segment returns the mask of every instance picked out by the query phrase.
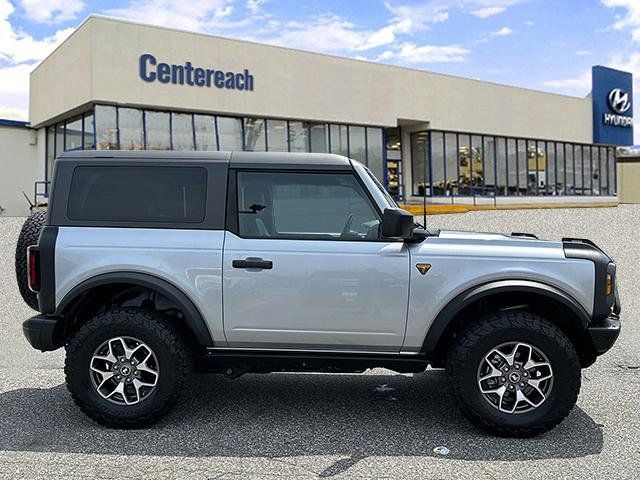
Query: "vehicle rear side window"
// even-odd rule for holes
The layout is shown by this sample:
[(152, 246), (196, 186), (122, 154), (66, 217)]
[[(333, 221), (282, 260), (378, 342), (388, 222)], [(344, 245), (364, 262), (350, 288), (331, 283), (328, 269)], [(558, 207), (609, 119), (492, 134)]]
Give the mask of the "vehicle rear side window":
[(162, 166), (81, 166), (74, 169), (68, 202), (67, 215), (70, 220), (83, 221), (174, 223), (199, 223), (204, 220), (205, 212), (207, 175), (206, 169), (198, 167)]

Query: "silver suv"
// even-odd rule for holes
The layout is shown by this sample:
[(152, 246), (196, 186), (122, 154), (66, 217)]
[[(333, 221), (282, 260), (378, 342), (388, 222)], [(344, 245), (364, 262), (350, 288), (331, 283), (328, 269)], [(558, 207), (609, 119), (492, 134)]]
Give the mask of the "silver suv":
[(64, 346), (66, 383), (74, 400), (88, 416), (110, 427), (135, 427), (150, 424), (171, 409), (193, 371), (218, 372), (228, 376), (279, 371), (358, 372), (379, 366), (403, 373), (424, 371), (429, 366), (446, 369), (454, 396), (464, 414), (477, 426), (503, 436), (531, 436), (551, 429), (567, 415), (577, 400), (582, 370), (613, 345), (620, 331), (615, 262), (589, 240), (543, 241), (528, 233), (507, 235), (433, 230), (415, 224), (412, 215), (399, 208), (365, 166), (342, 156), (321, 154), (193, 152), (81, 152), (64, 153), (56, 162), (49, 214), (26, 221), (17, 252), (16, 268), (24, 299), (42, 313), (23, 322), (24, 334), (33, 347), (46, 352)]

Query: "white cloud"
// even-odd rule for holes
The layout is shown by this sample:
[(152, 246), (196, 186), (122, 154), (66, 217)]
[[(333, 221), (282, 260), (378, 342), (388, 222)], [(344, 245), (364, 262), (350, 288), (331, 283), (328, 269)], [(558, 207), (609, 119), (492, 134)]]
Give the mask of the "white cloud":
[(532, 27), (536, 24), (533, 21), (529, 20), (528, 20), (524, 22), (526, 26), (531, 27)]
[(194, 0), (186, 1), (164, 0), (133, 0), (126, 7), (106, 10), (106, 14), (150, 24), (195, 31), (207, 31), (218, 22), (223, 22), (225, 18), (229, 17), (233, 10), (232, 0)]
[(547, 87), (550, 87), (560, 93), (564, 93), (569, 95), (582, 96), (586, 96), (591, 89), (591, 71), (587, 70), (578, 76), (560, 79), (544, 81), (542, 84)]
[(505, 11), (507, 7), (501, 6), (494, 6), (492, 7), (487, 7), (478, 9), (470, 12), (473, 15), (480, 18), (487, 18), (496, 15)]
[(266, 0), (247, 0), (246, 6), (249, 11), (254, 15), (258, 13), (262, 7), (266, 2)]
[(617, 30), (621, 30), (629, 28), (631, 32), (633, 40), (640, 42), (640, 0), (601, 0), (603, 5), (610, 8), (624, 8), (626, 11), (624, 15), (617, 15), (616, 22), (611, 26)]
[[(26, 108), (21, 108), (7, 107), (0, 105), (0, 118), (7, 119), (25, 121), (28, 119), (28, 112)], [(1, 102), (1, 95), (0, 100)]]
[(576, 51), (575, 54), (577, 56), (587, 56), (591, 55), (591, 51), (587, 50), (578, 50), (580, 51)]
[(0, 0), (0, 59), (13, 64), (37, 60), (40, 60), (46, 56), (74, 30), (72, 28), (61, 30), (57, 32), (53, 35), (39, 40), (35, 39), (30, 35), (22, 31), (14, 29), (9, 19), (14, 12), (14, 6), (6, 0)]
[(36, 64), (21, 64), (14, 66), (0, 68), (0, 118), (9, 118), (13, 119), (26, 120), (28, 116), (27, 111), (29, 88), (29, 74)]
[(381, 60), (396, 60), (401, 63), (408, 64), (449, 63), (457, 63), (466, 61), (470, 52), (469, 50), (458, 45), (426, 45), (418, 46), (411, 42), (407, 42), (400, 45), (400, 48), (396, 51), (384, 51), (378, 58)]
[(40, 39), (36, 39), (23, 31), (15, 29), (11, 23), (10, 18), (15, 12), (13, 5), (6, 0), (0, 0), (0, 66), (0, 116), (13, 118), (26, 119), (28, 100), (29, 74), (36, 64), (46, 56), (74, 30), (70, 28), (61, 30), (50, 36)]
[(28, 19), (40, 23), (58, 23), (73, 19), (85, 8), (85, 3), (81, 0), (20, 0), (19, 3), (24, 10)]
[(513, 32), (514, 31), (510, 28), (505, 26), (498, 30), (490, 33), (492, 34), (490, 35), (497, 36), (507, 36), (512, 34)]

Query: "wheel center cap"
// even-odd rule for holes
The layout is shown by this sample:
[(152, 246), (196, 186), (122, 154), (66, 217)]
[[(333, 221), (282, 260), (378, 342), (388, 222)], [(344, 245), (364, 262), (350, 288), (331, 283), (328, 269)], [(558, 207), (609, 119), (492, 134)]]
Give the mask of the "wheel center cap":
[(520, 378), (520, 374), (516, 372), (512, 372), (511, 374), (510, 372), (509, 378), (508, 376), (510, 382), (515, 383), (519, 382), (521, 377)]
[(125, 365), (126, 366), (121, 367), (120, 373), (125, 376), (129, 375), (131, 372), (131, 368)]

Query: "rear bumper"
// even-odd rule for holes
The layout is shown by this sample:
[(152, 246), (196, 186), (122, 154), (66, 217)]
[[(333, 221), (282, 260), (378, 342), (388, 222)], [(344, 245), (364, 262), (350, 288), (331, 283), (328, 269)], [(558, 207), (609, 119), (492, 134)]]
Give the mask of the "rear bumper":
[(62, 346), (60, 339), (63, 337), (60, 334), (62, 323), (60, 317), (53, 317), (40, 314), (23, 321), (23, 332), (25, 337), (32, 347), (41, 351), (52, 351)]
[(595, 326), (588, 327), (588, 331), (594, 346), (597, 355), (601, 355), (608, 351), (614, 344), (620, 334), (621, 326), (620, 318), (618, 314), (612, 313), (602, 322)]

